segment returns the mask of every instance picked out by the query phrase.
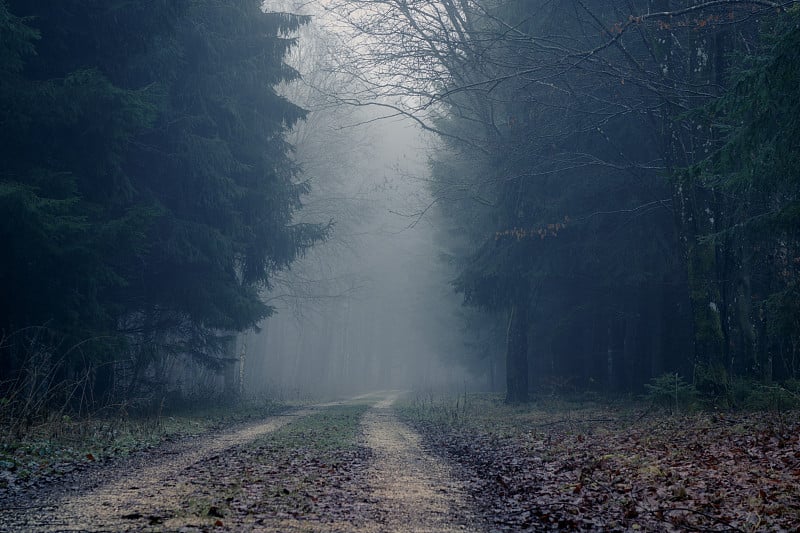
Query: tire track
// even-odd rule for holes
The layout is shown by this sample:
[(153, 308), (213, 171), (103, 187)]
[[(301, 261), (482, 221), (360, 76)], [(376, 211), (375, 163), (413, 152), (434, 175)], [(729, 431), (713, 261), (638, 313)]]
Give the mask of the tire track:
[(375, 458), (368, 475), (371, 495), (376, 499), (381, 522), (367, 531), (418, 533), (441, 533), (471, 531), (479, 531), (478, 522), (466, 502), (466, 493), (461, 483), (457, 482), (448, 465), (423, 449), (420, 435), (398, 420), (391, 407), (399, 397), (399, 393), (392, 393), (365, 414), (362, 424), (365, 441), (373, 451)]
[(0, 530), (5, 531), (138, 531), (156, 529), (161, 522), (175, 513), (181, 499), (189, 490), (193, 467), (231, 448), (244, 445), (272, 432), (298, 419), (341, 402), (334, 402), (305, 408), (285, 414), (273, 416), (237, 430), (195, 439), (186, 439), (124, 462), (100, 474), (100, 480), (88, 485), (79, 483), (62, 488), (62, 494), (46, 494), (31, 502), (23, 508), (15, 507), (0, 509)]
[[(342, 487), (344, 497), (340, 501), (348, 510), (335, 522), (299, 516), (295, 519), (253, 515), (248, 512), (225, 515), (225, 530), (246, 531), (389, 533), (445, 533), (483, 530), (467, 504), (466, 492), (446, 463), (423, 448), (420, 435), (399, 420), (392, 409), (400, 392), (367, 394), (349, 401), (315, 405), (284, 415), (274, 416), (236, 430), (172, 443), (81, 479), (61, 486), (62, 493), (46, 492), (27, 502), (26, 508), (0, 508), (0, 531), (84, 531), (88, 532), (121, 531), (207, 531), (209, 526), (188, 524), (186, 503), (207, 490), (210, 495), (221, 488), (213, 476), (236, 480), (236, 470), (248, 468), (247, 451), (241, 450), (229, 457), (226, 452), (248, 444), (301, 418), (334, 406), (358, 401), (372, 403), (360, 421), (362, 445), (369, 447), (371, 459), (353, 476), (360, 481)], [(264, 483), (240, 487), (245, 500), (274, 497)], [(223, 459), (243, 457), (244, 463), (237, 459), (218, 474), (213, 470), (227, 463)]]

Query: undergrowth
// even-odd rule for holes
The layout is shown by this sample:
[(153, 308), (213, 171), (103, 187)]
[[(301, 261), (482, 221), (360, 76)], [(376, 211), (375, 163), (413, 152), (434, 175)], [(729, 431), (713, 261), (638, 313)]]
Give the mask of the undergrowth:
[(645, 385), (646, 393), (643, 399), (653, 407), (672, 413), (689, 413), (699, 411), (712, 411), (721, 409), (743, 411), (780, 411), (800, 409), (800, 382), (793, 380), (777, 383), (765, 384), (754, 380), (739, 378), (732, 379), (726, 389), (725, 393), (715, 396), (702, 395), (693, 384), (685, 382), (683, 378), (675, 373), (666, 373), (652, 379), (649, 384)]
[(503, 434), (516, 431), (522, 428), (546, 427), (557, 424), (578, 425), (600, 421), (620, 420), (634, 418), (642, 406), (637, 403), (612, 399), (601, 401), (579, 397), (572, 398), (551, 396), (543, 396), (528, 404), (506, 404), (502, 395), (491, 393), (460, 394), (455, 396), (429, 394), (413, 394), (397, 405), (398, 410), (405, 419), (441, 426), (458, 426), (467, 429), (479, 429), (484, 432)]

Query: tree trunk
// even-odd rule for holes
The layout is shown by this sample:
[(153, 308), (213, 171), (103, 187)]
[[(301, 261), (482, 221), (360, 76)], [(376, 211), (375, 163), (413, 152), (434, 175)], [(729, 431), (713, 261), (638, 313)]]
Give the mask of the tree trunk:
[(528, 336), (527, 305), (523, 303), (517, 303), (512, 306), (509, 321), (507, 339), (506, 374), (507, 382), (507, 390), (506, 403), (524, 403), (528, 401)]
[[(648, 320), (650, 327), (649, 335), (650, 341), (649, 352), (649, 372), (645, 379), (647, 379), (659, 376), (665, 371), (664, 366), (664, 350), (663, 327), (665, 318), (664, 307), (664, 287), (653, 287), (648, 298), (649, 305)], [(668, 285), (665, 280), (664, 285)]]
[(609, 391), (613, 391), (617, 389), (616, 368), (617, 364), (616, 357), (616, 352), (614, 344), (614, 328), (613, 319), (609, 318), (607, 327), (606, 360), (606, 372), (607, 386)]
[(237, 360), (236, 345), (236, 338), (233, 334), (230, 339), (226, 343), (222, 365), (223, 387), (223, 394), (226, 399), (232, 399), (237, 396), (239, 389), (237, 381), (236, 364)]
[(694, 350), (694, 385), (702, 392), (716, 396), (727, 394), (729, 377), (725, 359), (725, 336), (722, 313), (726, 311), (720, 289), (721, 269), (715, 242), (701, 241), (700, 237), (713, 231), (713, 217), (716, 211), (712, 192), (704, 189), (694, 182), (693, 176), (685, 175), (678, 181), (676, 203), (679, 209), (687, 268), (687, 277), (692, 315)]

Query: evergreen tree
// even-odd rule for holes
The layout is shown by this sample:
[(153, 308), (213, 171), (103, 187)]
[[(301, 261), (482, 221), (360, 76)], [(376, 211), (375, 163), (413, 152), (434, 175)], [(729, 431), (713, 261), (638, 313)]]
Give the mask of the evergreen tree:
[[(93, 0), (0, 2), (3, 28), (0, 103), (3, 114), (0, 206), (4, 218), (13, 221), (2, 228), (7, 251), (0, 268), (3, 302), (0, 324), (5, 335), (43, 324), (67, 341), (52, 350), (50, 361), (61, 375), (92, 375), (97, 395), (132, 384), (151, 371), (166, 356), (182, 354), (219, 368), (228, 334), (253, 326), (272, 311), (259, 297), (276, 271), (287, 267), (304, 249), (325, 237), (328, 227), (292, 222), (307, 188), (292, 160), (285, 133), (305, 112), (275, 92), (276, 86), (297, 76), (283, 59), (295, 42), (290, 36), (306, 19), (290, 15), (264, 13), (258, 1), (160, 1), (111, 3)], [(11, 377), (23, 363), (9, 342), (4, 350), (4, 377)], [(68, 348), (80, 344), (80, 353)]]
[[(58, 367), (51, 371), (64, 378), (84, 372), (80, 367), (101, 365), (115, 339), (119, 306), (108, 298), (108, 292), (127, 283), (124, 274), (114, 263), (143, 245), (148, 216), (140, 206), (114, 204), (111, 200), (129, 179), (119, 165), (132, 138), (151, 125), (155, 110), (140, 91), (118, 88), (88, 62), (77, 70), (62, 69), (55, 58), (48, 58), (41, 50), (48, 37), (32, 26), (39, 19), (15, 17), (2, 2), (6, 48), (0, 107), (3, 111), (3, 126), (0, 138), (3, 153), (0, 186), (2, 200), (4, 257), (0, 270), (0, 286), (3, 294), (0, 322), (5, 337), (11, 337), (4, 350), (3, 376), (8, 377), (28, 358), (41, 351), (49, 355), (41, 365)], [(41, 335), (30, 327), (49, 329), (57, 346), (33, 346), (32, 341)], [(50, 60), (50, 71), (42, 66)]]
[[(795, 6), (783, 16), (765, 20), (762, 26), (762, 41), (752, 54), (740, 56), (740, 65), (735, 70), (730, 90), (706, 108), (704, 117), (718, 135), (717, 150), (683, 175), (687, 183), (716, 198), (717, 208), (712, 215), (717, 218), (699, 237), (699, 245), (721, 259), (726, 271), (718, 273), (719, 299), (715, 333), (723, 342), (727, 374), (764, 379), (796, 379), (800, 370), (800, 322), (800, 291), (800, 233), (800, 183), (797, 170), (800, 160), (800, 122), (800, 97), (796, 87), (800, 72), (800, 10)], [(694, 211), (694, 217), (708, 218), (710, 214)]]

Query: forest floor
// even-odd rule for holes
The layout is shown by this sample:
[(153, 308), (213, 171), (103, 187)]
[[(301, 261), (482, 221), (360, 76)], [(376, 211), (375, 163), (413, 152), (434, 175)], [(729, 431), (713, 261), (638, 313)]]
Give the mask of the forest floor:
[(528, 406), (507, 406), (497, 396), (470, 396), (458, 398), (417, 397), (401, 406), (401, 418), (423, 435), (425, 444), (436, 450), (458, 471), (478, 515), (484, 518), (490, 531), (791, 531), (800, 531), (800, 412), (794, 411), (728, 412), (710, 411), (670, 414), (642, 404), (555, 400), (540, 400)]
[(507, 406), (494, 396), (442, 397), (380, 393), (340, 402), (303, 406), (256, 421), (235, 424), (176, 439), (122, 458), (83, 462), (82, 466), (31, 484), (0, 487), (0, 531), (286, 531), (379, 532), (526, 531), (794, 531), (800, 523), (800, 415), (796, 412), (728, 413), (710, 412), (676, 415), (649, 412), (641, 406), (550, 401), (524, 406)]

